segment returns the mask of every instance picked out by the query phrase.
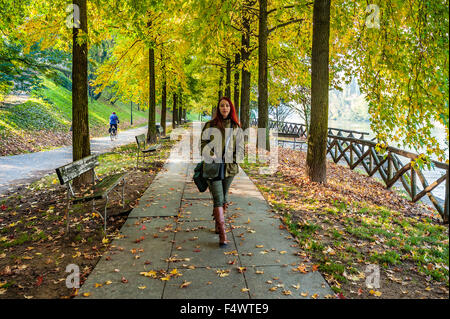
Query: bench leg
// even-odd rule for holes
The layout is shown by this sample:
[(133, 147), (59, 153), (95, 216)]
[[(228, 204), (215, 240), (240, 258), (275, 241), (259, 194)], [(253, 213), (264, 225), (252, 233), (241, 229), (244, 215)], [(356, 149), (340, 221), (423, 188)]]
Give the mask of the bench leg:
[(138, 166), (139, 160), (139, 150), (137, 153), (137, 160), (136, 165), (136, 169), (138, 169), (139, 165)]
[(124, 208), (125, 206), (124, 195), (125, 179), (123, 179), (122, 192), (122, 207)]
[(70, 195), (68, 190), (67, 197), (67, 202), (66, 219), (67, 227), (66, 234), (69, 235), (69, 217), (70, 201)]
[(106, 201), (104, 211), (104, 227), (105, 237), (106, 235), (106, 230), (107, 214), (107, 209), (108, 199), (108, 195), (106, 195)]

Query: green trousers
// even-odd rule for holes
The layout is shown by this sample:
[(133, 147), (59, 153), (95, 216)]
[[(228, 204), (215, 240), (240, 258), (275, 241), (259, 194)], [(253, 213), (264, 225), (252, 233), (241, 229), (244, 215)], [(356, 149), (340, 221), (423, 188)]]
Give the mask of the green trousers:
[(208, 179), (208, 183), (209, 189), (213, 197), (214, 207), (221, 207), (226, 203), (228, 202), (228, 191), (229, 189), (234, 176), (229, 176), (222, 180), (212, 180)]

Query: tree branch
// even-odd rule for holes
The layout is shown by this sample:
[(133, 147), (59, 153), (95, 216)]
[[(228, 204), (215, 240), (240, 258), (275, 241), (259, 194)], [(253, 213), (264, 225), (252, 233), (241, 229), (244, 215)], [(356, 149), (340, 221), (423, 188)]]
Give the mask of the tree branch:
[(230, 25), (232, 28), (240, 32), (244, 31), (243, 30), (242, 28), (239, 28), (233, 25)]
[(280, 28), (284, 27), (293, 23), (304, 21), (304, 19), (292, 19), (294, 20), (290, 20), (286, 22), (276, 26), (268, 30), (268, 34), (269, 34), (275, 30), (279, 28)]
[[(293, 8), (297, 7), (295, 6), (297, 5), (290, 5), (286, 6), (277, 8), (274, 8), (268, 11), (267, 10), (267, 15), (268, 15), (278, 10)], [(313, 2), (309, 2), (304, 4), (306, 5), (304, 6), (309, 6), (313, 5)]]
[(267, 10), (267, 15), (268, 15), (278, 10), (283, 9), (293, 8), (296, 6), (294, 5), (289, 5), (291, 6), (287, 6), (276, 8), (274, 8), (268, 11)]

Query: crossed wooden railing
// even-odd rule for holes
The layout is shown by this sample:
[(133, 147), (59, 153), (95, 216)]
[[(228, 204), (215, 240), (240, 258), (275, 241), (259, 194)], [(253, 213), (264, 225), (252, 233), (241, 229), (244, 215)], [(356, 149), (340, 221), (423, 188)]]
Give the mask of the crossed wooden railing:
[[(449, 190), (449, 165), (444, 163), (432, 160), (432, 164), (436, 170), (443, 170), (443, 174), (436, 180), (429, 184), (421, 169), (414, 165), (414, 161), (419, 157), (419, 155), (392, 147), (387, 147), (385, 155), (381, 155), (376, 149), (377, 143), (373, 141), (364, 140), (348, 137), (329, 135), (327, 153), (331, 155), (335, 164), (343, 158), (352, 170), (360, 164), (369, 176), (373, 176), (377, 171), (382, 178), (387, 188), (391, 188), (397, 181), (401, 181), (404, 188), (413, 202), (420, 201), (426, 194), (443, 219), (445, 223), (448, 223), (449, 209), (448, 204)], [(431, 192), (444, 181), (446, 185), (444, 208), (441, 204)], [(406, 165), (400, 160), (400, 156), (406, 158)], [(420, 181), (423, 188), (418, 188), (417, 177)]]
[[(364, 136), (370, 133), (332, 128), (328, 128), (327, 152), (332, 158), (335, 163), (343, 159), (352, 170), (361, 165), (369, 176), (379, 173), (385, 184), (388, 189), (400, 181), (413, 203), (421, 200), (424, 196), (428, 196), (431, 202), (443, 219), (444, 223), (448, 224), (449, 218), (449, 165), (444, 163), (433, 160), (431, 163), (435, 170), (441, 172), (441, 176), (429, 184), (421, 169), (413, 164), (419, 155), (393, 147), (387, 147), (383, 155), (377, 151), (377, 143), (373, 140), (365, 140)], [(306, 125), (299, 123), (293, 123), (269, 121), (269, 127), (274, 128), (278, 127), (278, 136), (284, 137), (307, 138)], [(444, 204), (431, 193), (435, 188), (445, 182), (445, 197)], [(257, 120), (252, 120), (251, 125), (257, 125)], [(420, 188), (417, 182), (417, 177), (422, 185)], [(404, 158), (403, 162), (400, 157)]]

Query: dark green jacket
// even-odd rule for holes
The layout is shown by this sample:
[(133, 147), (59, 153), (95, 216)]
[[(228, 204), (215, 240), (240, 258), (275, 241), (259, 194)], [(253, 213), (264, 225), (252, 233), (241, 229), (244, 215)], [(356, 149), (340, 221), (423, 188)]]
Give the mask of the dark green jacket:
[[(233, 125), (233, 134), (231, 135), (230, 144), (228, 147), (233, 149), (233, 163), (225, 163), (225, 177), (234, 176), (239, 172), (239, 166), (236, 162), (236, 139), (242, 141), (242, 131), (235, 125)], [(207, 163), (205, 162), (203, 166), (203, 176), (206, 178), (213, 178), (217, 176), (218, 169), (219, 165), (218, 163)], [(215, 139), (213, 135), (208, 139), (202, 139), (203, 133), (205, 130), (211, 127), (212, 123), (211, 120), (204, 125), (200, 136), (201, 142), (201, 147), (200, 151), (201, 155), (205, 146), (209, 143)], [(225, 132), (221, 132), (222, 142), (222, 154), (225, 155)], [(229, 119), (224, 120), (224, 128), (231, 128), (232, 121)], [(244, 149), (243, 142), (238, 145), (243, 155), (243, 147)], [(215, 153), (211, 150), (211, 156)]]

